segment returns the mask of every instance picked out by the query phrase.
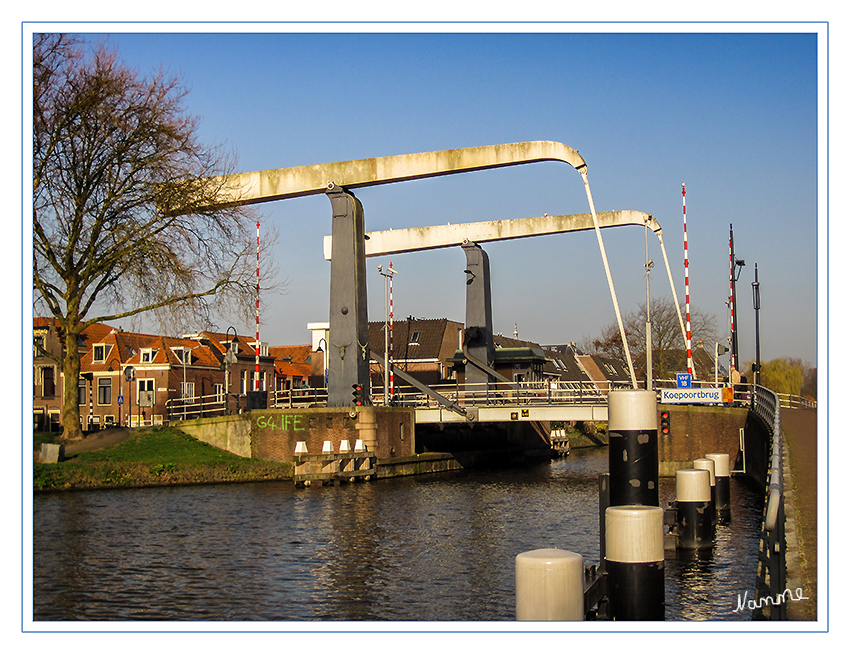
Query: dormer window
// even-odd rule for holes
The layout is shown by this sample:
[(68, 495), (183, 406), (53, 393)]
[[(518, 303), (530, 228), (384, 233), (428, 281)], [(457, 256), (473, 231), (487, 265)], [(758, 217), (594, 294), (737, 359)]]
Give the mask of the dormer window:
[(221, 343), (224, 348), (224, 351), (227, 352), (228, 350), (234, 354), (239, 354), (239, 344), (237, 340), (233, 340), (231, 341), (222, 341)]
[(419, 344), (420, 332), (418, 331), (414, 331), (411, 336), (410, 339), (410, 344)]
[(153, 358), (153, 350), (150, 348), (143, 348), (140, 353), (140, 359), (141, 363), (148, 363), (152, 362)]
[[(259, 346), (259, 356), (268, 356), (268, 344), (260, 341)], [(255, 340), (251, 345), (255, 353), (257, 350), (257, 343)]]
[(179, 362), (188, 364), (191, 363), (191, 349), (184, 347), (176, 347), (172, 349)]
[(93, 346), (93, 362), (96, 363), (100, 362), (101, 363), (105, 361), (106, 357), (107, 350), (107, 346), (103, 344), (97, 344)]

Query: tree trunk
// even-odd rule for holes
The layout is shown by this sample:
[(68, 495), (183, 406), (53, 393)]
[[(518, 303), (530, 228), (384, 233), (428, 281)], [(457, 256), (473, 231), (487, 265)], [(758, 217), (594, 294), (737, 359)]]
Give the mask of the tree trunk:
[(78, 399), (78, 386), (80, 375), (80, 356), (77, 341), (78, 335), (66, 329), (65, 334), (65, 354), (63, 362), (64, 385), (62, 419), (63, 433), (61, 437), (64, 440), (76, 439), (82, 437)]

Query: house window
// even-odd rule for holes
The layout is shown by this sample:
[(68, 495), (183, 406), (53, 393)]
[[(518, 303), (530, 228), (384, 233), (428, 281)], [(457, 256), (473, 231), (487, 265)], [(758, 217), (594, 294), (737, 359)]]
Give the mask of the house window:
[(214, 387), (215, 402), (224, 402), (224, 384), (215, 384)]
[(112, 382), (111, 378), (98, 378), (97, 401), (98, 405), (112, 405)]
[(420, 336), (420, 332), (418, 331), (414, 331), (411, 336), (410, 339), (410, 344), (418, 344)]
[(153, 351), (151, 348), (141, 349), (140, 359), (141, 363), (148, 363), (152, 362), (153, 356)]
[(55, 395), (55, 389), (54, 368), (51, 366), (41, 367), (42, 389), (42, 397), (51, 397)]
[(102, 345), (95, 345), (93, 348), (93, 362), (103, 362), (105, 359), (106, 346)]
[(87, 402), (87, 383), (85, 379), (81, 378), (78, 382), (78, 405), (85, 405)]
[(35, 336), (34, 339), (34, 352), (33, 350), (34, 357), (39, 357), (44, 356), (43, 350), (44, 346), (44, 336)]
[[(138, 390), (139, 394), (145, 391), (150, 391), (152, 394), (154, 390), (154, 379), (138, 379)], [(137, 397), (137, 403), (139, 398)]]
[(248, 388), (247, 383), (247, 377), (246, 370), (242, 369), (240, 372), (241, 392), (243, 395), (247, 393)]
[(194, 390), (195, 386), (194, 382), (180, 382), (180, 388), (181, 398), (194, 398), (195, 395)]

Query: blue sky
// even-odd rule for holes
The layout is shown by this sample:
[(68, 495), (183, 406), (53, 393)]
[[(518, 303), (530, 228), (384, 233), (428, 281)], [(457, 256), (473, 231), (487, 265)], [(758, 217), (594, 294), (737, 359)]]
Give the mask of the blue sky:
[[(110, 26), (109, 40), (124, 61), (146, 75), (160, 66), (181, 76), (190, 89), (186, 108), (201, 118), (201, 137), (224, 144), (235, 152), (244, 171), (538, 139), (560, 141), (579, 151), (586, 161), (596, 210), (631, 209), (651, 213), (661, 223), (680, 302), (684, 300), (682, 182), (687, 187), (691, 306), (716, 315), (721, 343), (727, 337), (728, 257), (729, 224), (734, 224), (737, 257), (746, 260), (738, 288), (739, 345), (742, 361), (754, 357), (753, 266), (757, 262), (762, 291), (761, 350), (763, 360), (787, 356), (817, 361), (818, 95), (818, 25), (803, 26), (808, 33), (757, 33), (766, 27), (752, 24), (753, 33), (699, 33), (700, 25), (682, 25), (680, 31), (657, 33), (602, 33), (554, 33), (571, 27), (552, 24), (552, 33), (286, 33), (282, 24), (279, 33), (193, 33), (191, 24), (178, 34), (132, 33), (136, 25)], [(586, 232), (490, 244), (495, 330), (545, 344), (595, 338), (615, 317), (595, 236)], [(565, 164), (543, 163), (362, 189), (356, 193), (364, 205), (367, 230), (589, 212), (581, 177)], [(309, 343), (306, 323), (328, 319), (329, 264), (322, 257), (322, 237), (330, 232), (330, 204), (324, 196), (316, 196), (262, 205), (261, 223), (277, 226), (282, 237), (274, 255), (287, 293), (262, 298), (261, 339), (272, 344)], [(465, 259), (460, 248), (393, 256), (395, 319), (412, 316), (464, 320)], [(644, 231), (637, 226), (602, 232), (622, 312), (635, 310), (645, 300)], [(370, 320), (383, 319), (383, 281), (376, 269), (391, 258), (367, 260)], [(653, 297), (671, 297), (657, 240), (649, 240), (649, 256), (657, 262), (651, 277)], [(253, 324), (233, 326), (252, 334)]]

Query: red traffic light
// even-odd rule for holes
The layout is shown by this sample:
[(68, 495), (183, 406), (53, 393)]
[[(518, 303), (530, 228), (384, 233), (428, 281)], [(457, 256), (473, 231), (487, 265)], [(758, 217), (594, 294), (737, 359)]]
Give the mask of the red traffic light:
[(352, 402), (356, 406), (361, 406), (364, 404), (362, 388), (361, 384), (352, 384), (353, 392), (352, 391), (353, 398)]
[(660, 420), (661, 424), (660, 426), (660, 430), (663, 435), (667, 435), (670, 434), (670, 415), (669, 411), (662, 411), (660, 415)]

